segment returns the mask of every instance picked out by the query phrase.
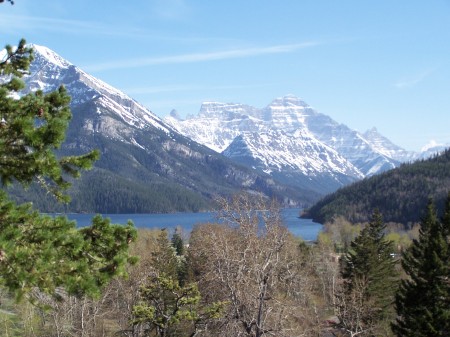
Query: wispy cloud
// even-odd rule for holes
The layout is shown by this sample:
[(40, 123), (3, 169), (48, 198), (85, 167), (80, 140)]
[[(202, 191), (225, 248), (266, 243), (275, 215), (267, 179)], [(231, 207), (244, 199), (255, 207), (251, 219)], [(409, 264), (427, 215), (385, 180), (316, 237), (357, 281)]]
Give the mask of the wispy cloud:
[(321, 43), (316, 42), (306, 42), (304, 43), (280, 45), (261, 47), (225, 50), (223, 51), (186, 54), (170, 56), (149, 58), (145, 58), (122, 60), (83, 66), (86, 71), (99, 71), (134, 68), (157, 65), (168, 64), (192, 63), (219, 60), (241, 58), (245, 58), (269, 54), (290, 53), (302, 49), (316, 46)]
[(412, 76), (411, 77), (402, 79), (394, 83), (394, 86), (400, 89), (402, 89), (412, 87), (422, 82), (423, 81), (433, 73), (437, 70), (437, 67), (434, 68), (425, 70)]
[(104, 36), (134, 36), (144, 34), (140, 30), (128, 27), (124, 30), (123, 27), (114, 27), (96, 22), (79, 20), (62, 19), (47, 17), (38, 17), (22, 15), (16, 15), (0, 14), (0, 30), (5, 31), (11, 31), (25, 29), (29, 30), (75, 34), (103, 35)]
[(93, 23), (84, 21), (61, 19), (46, 17), (38, 17), (22, 15), (0, 15), (1, 19), (0, 24), (1, 29), (12, 26), (15, 26), (15, 28), (31, 28), (60, 29), (66, 27), (73, 30), (82, 28), (84, 29), (99, 28)]
[(197, 44), (201, 44), (210, 45), (215, 44), (219, 45), (242, 42), (235, 38), (195, 36), (184, 36), (168, 34), (160, 31), (148, 30), (142, 28), (131, 24), (117, 25), (111, 25), (93, 21), (65, 19), (48, 17), (41, 17), (0, 13), (0, 31), (3, 33), (16, 33), (23, 30), (39, 32), (46, 32), (70, 34), (78, 36), (83, 35), (90, 37), (124, 37), (132, 39), (160, 40), (166, 42), (174, 42), (188, 45)]
[(267, 83), (263, 84), (259, 84), (239, 85), (223, 85), (217, 86), (195, 85), (178, 85), (156, 86), (140, 87), (128, 88), (124, 88), (121, 90), (130, 95), (151, 94), (169, 92), (194, 91), (216, 90), (239, 89), (258, 88), (272, 85), (272, 83)]
[(200, 90), (205, 87), (203, 86), (187, 85), (170, 85), (166, 86), (151, 86), (143, 87), (123, 88), (122, 91), (123, 91), (130, 95), (137, 94), (151, 94), (168, 92), (191, 91), (196, 90)]

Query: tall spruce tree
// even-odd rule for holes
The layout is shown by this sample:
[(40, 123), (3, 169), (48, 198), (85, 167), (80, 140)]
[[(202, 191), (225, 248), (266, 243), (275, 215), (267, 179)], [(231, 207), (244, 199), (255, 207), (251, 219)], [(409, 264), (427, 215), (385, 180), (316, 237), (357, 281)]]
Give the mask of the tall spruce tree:
[(441, 221), (438, 220), (433, 202), (430, 200), (426, 209), (426, 214), (422, 221), (418, 240), (414, 240), (411, 246), (403, 255), (402, 266), (408, 277), (402, 281), (396, 297), (396, 309), (398, 317), (393, 326), (393, 330), (397, 336), (434, 337), (450, 336), (450, 226), (450, 192), (446, 204), (445, 213)]
[(392, 256), (393, 248), (392, 243), (386, 240), (384, 236), (385, 225), (379, 212), (375, 211), (370, 222), (352, 242), (349, 250), (342, 260), (341, 273), (343, 280), (343, 285), (337, 297), (337, 311), (340, 322), (339, 327), (351, 336), (381, 336), (390, 335), (389, 323), (394, 317), (393, 302), (398, 283), (398, 274), (395, 267), (396, 263)]
[[(0, 190), (0, 283), (19, 297), (35, 288), (54, 294), (57, 287), (64, 287), (70, 294), (83, 294), (98, 295), (102, 286), (116, 275), (125, 275), (125, 265), (135, 260), (128, 255), (128, 244), (136, 238), (136, 232), (131, 222), (127, 226), (111, 225), (108, 220), (100, 217), (94, 217), (92, 226), (76, 229), (76, 223), (62, 217), (53, 218), (41, 215), (29, 205), (17, 205), (9, 200), (7, 194)], [(26, 46), (25, 40), (21, 40), (17, 47), (6, 46), (4, 56), (0, 61), (0, 178), (3, 186), (16, 182), (26, 186), (35, 181), (61, 201), (70, 200), (65, 191), (70, 185), (70, 179), (79, 177), (81, 170), (91, 168), (98, 155), (97, 151), (78, 156), (58, 157), (55, 152), (61, 145), (64, 140), (71, 114), (69, 106), (70, 98), (63, 87), (56, 91), (44, 95), (42, 91), (21, 95), (20, 90), (24, 88), (24, 82), (19, 78), (28, 73), (29, 64), (33, 59), (33, 50)]]

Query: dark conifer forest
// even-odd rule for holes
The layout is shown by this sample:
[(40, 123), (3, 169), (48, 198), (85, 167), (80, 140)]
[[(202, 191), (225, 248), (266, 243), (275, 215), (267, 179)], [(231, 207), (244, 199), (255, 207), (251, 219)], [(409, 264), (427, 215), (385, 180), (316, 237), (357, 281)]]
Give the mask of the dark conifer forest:
[(378, 209), (383, 215), (385, 221), (400, 223), (406, 225), (419, 222), (424, 213), (423, 205), (427, 203), (429, 198), (434, 199), (439, 215), (443, 214), (445, 200), (450, 189), (450, 149), (429, 159), (401, 165), (400, 167), (347, 186), (325, 197), (305, 212), (304, 217), (311, 218), (321, 223), (329, 221), (334, 217), (341, 216), (354, 223), (361, 222), (367, 222), (372, 211)]

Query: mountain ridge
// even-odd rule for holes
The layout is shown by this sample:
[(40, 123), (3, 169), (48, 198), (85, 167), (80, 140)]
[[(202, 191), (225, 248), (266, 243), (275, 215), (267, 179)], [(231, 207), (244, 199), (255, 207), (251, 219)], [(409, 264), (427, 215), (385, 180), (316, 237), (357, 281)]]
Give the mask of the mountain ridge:
[[(30, 67), (30, 75), (24, 76), (26, 87), (22, 94), (38, 90), (46, 92), (53, 91), (63, 84), (72, 98), (71, 104), (72, 118), (66, 136), (66, 140), (58, 152), (63, 155), (78, 155), (97, 148), (101, 154), (100, 160), (96, 162), (92, 171), (88, 172), (79, 180), (75, 180), (69, 193), (73, 201), (67, 206), (56, 205), (38, 193), (15, 191), (20, 201), (33, 201), (41, 211), (104, 212), (168, 212), (205, 210), (214, 207), (214, 198), (219, 195), (226, 196), (243, 190), (252, 193), (261, 193), (269, 197), (275, 197), (286, 205), (297, 205), (309, 204), (319, 196), (307, 190), (300, 191), (276, 182), (273, 178), (240, 165), (178, 133), (148, 109), (122, 92), (88, 74), (46, 47), (33, 45), (35, 58)], [(180, 200), (193, 199), (191, 204), (188, 200), (182, 205)], [(158, 198), (157, 202), (151, 198)]]
[[(283, 180), (293, 180), (295, 186), (309, 186), (308, 182), (321, 176), (322, 181), (319, 185), (328, 187), (313, 190), (324, 195), (352, 182), (399, 166), (401, 162), (417, 159), (416, 153), (406, 151), (383, 136), (374, 128), (364, 133), (360, 133), (315, 110), (302, 100), (292, 94), (276, 98), (264, 108), (256, 108), (245, 104), (237, 103), (204, 102), (197, 115), (181, 119), (175, 116), (168, 116), (163, 119), (182, 134), (236, 161), (272, 175)], [(278, 151), (276, 155), (268, 149), (275, 143), (281, 148), (285, 148), (286, 152)], [(293, 141), (301, 145), (302, 149), (298, 146), (292, 146)], [(283, 165), (279, 165), (281, 158), (286, 159)], [(271, 135), (273, 136), (262, 138), (257, 135)], [(297, 172), (293, 172), (292, 167), (297, 167)], [(336, 179), (336, 175), (341, 175), (340, 179)], [(243, 148), (247, 149), (245, 157)]]
[[(67, 135), (67, 139), (60, 152), (64, 154), (79, 154), (96, 148), (100, 149), (102, 156), (89, 178), (92, 183), (95, 174), (108, 188), (115, 188), (107, 181), (116, 179), (123, 193), (129, 193), (126, 185), (128, 181), (144, 194), (140, 186), (147, 186), (161, 191), (160, 195), (169, 195), (164, 191), (171, 191), (175, 194), (167, 199), (167, 203), (176, 203), (176, 191), (199, 200), (197, 210), (211, 207), (211, 200), (218, 194), (227, 195), (242, 190), (279, 198), (286, 205), (310, 205), (324, 195), (353, 182), (400, 165), (400, 160), (413, 160), (415, 155), (397, 146), (373, 129), (363, 134), (353, 130), (316, 111), (296, 96), (290, 95), (277, 98), (264, 108), (256, 108), (249, 105), (236, 103), (204, 102), (198, 114), (181, 120), (175, 112), (163, 119), (124, 93), (85, 72), (46, 47), (34, 45), (36, 59), (31, 65), (31, 74), (24, 78), (27, 85), (25, 93), (37, 90), (50, 91), (55, 90), (61, 85), (65, 86), (72, 98), (71, 107), (73, 115)], [(76, 207), (75, 211), (103, 211), (95, 207), (95, 202), (84, 204), (77, 199), (70, 207)], [(83, 199), (82, 183), (75, 181), (73, 195)], [(184, 123), (192, 129), (188, 132), (181, 127)], [(165, 211), (177, 211), (177, 208), (163, 207)], [(105, 174), (109, 179), (100, 179)], [(145, 211), (159, 211), (146, 208)], [(118, 212), (121, 207), (114, 207)]]
[(406, 163), (395, 169), (365, 179), (343, 188), (326, 196), (302, 214), (306, 218), (311, 218), (315, 221), (322, 223), (332, 221), (334, 217), (342, 216), (354, 223), (369, 221), (372, 213), (376, 208), (380, 211), (385, 222), (392, 222), (401, 223), (406, 227), (419, 222), (422, 215), (423, 205), (427, 203), (429, 198), (433, 199), (441, 215), (444, 209), (444, 204), (450, 189), (450, 148), (426, 160), (421, 160), (411, 163)]

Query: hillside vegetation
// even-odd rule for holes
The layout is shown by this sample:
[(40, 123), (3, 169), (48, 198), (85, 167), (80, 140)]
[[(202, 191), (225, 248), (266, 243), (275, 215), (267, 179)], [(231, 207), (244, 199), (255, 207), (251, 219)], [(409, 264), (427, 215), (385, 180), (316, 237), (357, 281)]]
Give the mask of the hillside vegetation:
[(304, 213), (303, 217), (313, 218), (317, 222), (323, 223), (337, 216), (342, 216), (352, 222), (367, 222), (372, 211), (378, 207), (385, 221), (407, 224), (419, 222), (423, 211), (422, 205), (426, 204), (429, 197), (433, 198), (437, 206), (438, 213), (442, 214), (445, 199), (450, 188), (450, 148), (445, 151), (429, 159), (401, 165), (399, 168), (365, 179), (343, 188), (325, 197)]
[(80, 127), (83, 117), (81, 112), (72, 119), (67, 134), (67, 139), (57, 154), (66, 156), (79, 155), (84, 152), (96, 149), (100, 151), (100, 159), (96, 161), (92, 171), (86, 172), (80, 179), (74, 180), (68, 193), (72, 201), (67, 205), (55, 203), (51, 196), (37, 186), (24, 190), (19, 185), (7, 190), (14, 200), (20, 203), (32, 202), (35, 208), (45, 212), (108, 213), (153, 213), (196, 212), (214, 208), (214, 200), (219, 195), (231, 195), (243, 189), (259, 192), (288, 204), (311, 204), (319, 199), (319, 195), (309, 190), (290, 187), (277, 182), (269, 176), (236, 164), (229, 159), (183, 137), (174, 135), (172, 140), (163, 132), (143, 130), (134, 130), (134, 136), (140, 144), (145, 145), (146, 150), (108, 137), (100, 133), (90, 133)]

